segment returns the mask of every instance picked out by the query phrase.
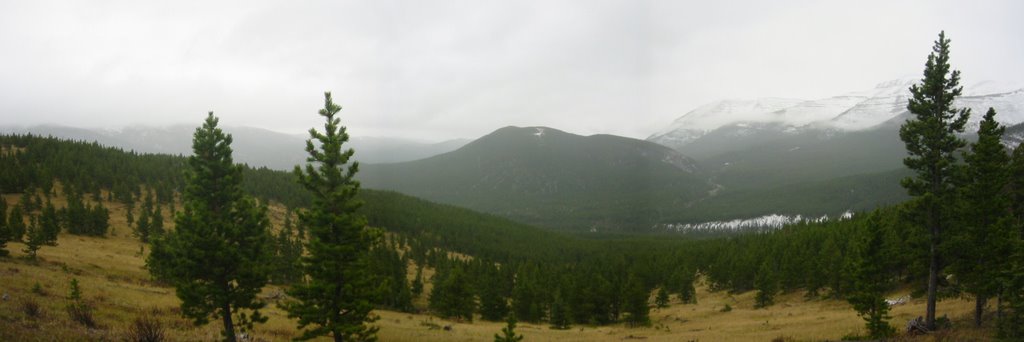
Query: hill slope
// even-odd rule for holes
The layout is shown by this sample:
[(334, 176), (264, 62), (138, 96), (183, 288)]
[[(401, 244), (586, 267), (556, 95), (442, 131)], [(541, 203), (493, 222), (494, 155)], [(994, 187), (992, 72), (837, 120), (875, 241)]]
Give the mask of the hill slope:
[(427, 199), (497, 214), (520, 221), (558, 229), (612, 231), (645, 229), (668, 212), (685, 210), (690, 203), (705, 196), (711, 188), (693, 160), (671, 149), (645, 141), (608, 135), (580, 136), (545, 127), (505, 127), (452, 152), (421, 160), (394, 164), (365, 165), (359, 177), (365, 187), (393, 190)]

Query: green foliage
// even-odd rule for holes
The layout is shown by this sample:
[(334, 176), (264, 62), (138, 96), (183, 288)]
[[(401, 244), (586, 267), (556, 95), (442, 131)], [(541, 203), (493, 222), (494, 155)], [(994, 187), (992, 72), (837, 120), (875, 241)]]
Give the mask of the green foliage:
[(13, 239), (13, 234), (11, 230), (8, 226), (7, 217), (7, 204), (4, 198), (0, 195), (0, 257), (8, 256), (10, 252), (6, 250), (6, 244)]
[(678, 271), (674, 278), (672, 284), (677, 285), (676, 292), (678, 293), (680, 301), (685, 304), (697, 304), (696, 290), (694, 284), (696, 280), (696, 275), (693, 269), (687, 268), (683, 268)]
[(650, 295), (650, 289), (644, 285), (642, 281), (635, 275), (630, 276), (624, 287), (624, 302), (623, 309), (627, 314), (625, 318), (627, 325), (632, 326), (649, 326), (651, 323), (649, 314), (650, 308), (648, 304), (648, 300)]
[(894, 249), (886, 235), (890, 230), (884, 226), (879, 214), (876, 212), (871, 214), (862, 233), (856, 238), (854, 267), (852, 276), (853, 280), (852, 290), (847, 299), (853, 307), (866, 322), (866, 326), (872, 338), (883, 339), (895, 333), (895, 329), (886, 322), (891, 318), (888, 314), (889, 307), (885, 300), (885, 293), (889, 289), (892, 277), (891, 273)]
[(290, 284), (300, 281), (302, 277), (302, 270), (300, 261), (303, 250), (302, 241), (299, 237), (295, 235), (292, 222), (290, 218), (292, 214), (286, 212), (285, 224), (275, 237), (275, 241), (274, 245), (275, 249), (270, 282), (277, 284)]
[(373, 283), (378, 284), (373, 301), (377, 305), (397, 311), (409, 312), (413, 311), (412, 300), (412, 293), (409, 287), (407, 277), (407, 260), (400, 255), (398, 246), (385, 239), (384, 241), (371, 248), (369, 255), (369, 272), (374, 278)]
[[(377, 328), (366, 326), (376, 319), (369, 314), (372, 308), (373, 288), (367, 269), (367, 253), (375, 238), (366, 228), (366, 219), (357, 212), (362, 203), (354, 198), (359, 191), (359, 182), (353, 178), (360, 168), (358, 162), (348, 163), (354, 153), (353, 149), (341, 150), (349, 137), (336, 115), (342, 108), (333, 103), (330, 93), (326, 93), (324, 107), (318, 113), (325, 118), (324, 133), (310, 129), (311, 140), (307, 140), (306, 149), (310, 159), (304, 170), (297, 165), (294, 172), (300, 183), (313, 197), (312, 205), (299, 215), (301, 225), (308, 230), (308, 240), (305, 247), (308, 254), (301, 259), (307, 281), (293, 286), (289, 292), (297, 301), (286, 306), (290, 317), (298, 318), (299, 329), (315, 326), (302, 332), (301, 339), (310, 339), (320, 336), (331, 336), (335, 341), (348, 340), (375, 340)], [(321, 149), (317, 150), (314, 139)]]
[[(193, 142), (194, 155), (190, 157), (186, 177), (188, 181), (182, 197), (184, 209), (176, 218), (176, 229), (160, 239), (153, 240), (151, 252), (147, 259), (147, 265), (154, 276), (173, 285), (181, 302), (182, 314), (198, 325), (207, 324), (211, 318), (221, 318), (224, 324), (223, 336), (229, 341), (235, 341), (235, 313), (239, 330), (251, 329), (253, 324), (267, 321), (258, 311), (266, 305), (256, 297), (267, 281), (270, 241), (266, 208), (241, 192), (242, 168), (232, 163), (231, 137), (217, 127), (218, 120), (211, 112), (201, 127), (196, 129)], [(250, 316), (241, 310), (253, 310)]]
[[(483, 267), (483, 271), (477, 276), (478, 282), (477, 290), (479, 298), (479, 311), (483, 320), (494, 321), (501, 321), (504, 317), (508, 315), (509, 309), (506, 296), (503, 290), (507, 287), (505, 282), (498, 268), (491, 263)], [(417, 272), (417, 278), (421, 277), (419, 269)]]
[(34, 260), (37, 258), (37, 251), (43, 246), (47, 244), (50, 240), (48, 233), (43, 228), (39, 226), (35, 217), (31, 217), (31, 223), (26, 233), (25, 246), (24, 251), (29, 259)]
[(429, 308), (441, 317), (461, 319), (471, 322), (475, 311), (475, 299), (471, 287), (470, 280), (462, 266), (456, 265), (452, 265), (443, 268), (439, 268), (433, 279), (434, 286), (429, 296)]
[(423, 291), (423, 285), (424, 287), (422, 272), (422, 267), (417, 267), (416, 275), (412, 283), (411, 288), (411, 292), (413, 296), (417, 297), (421, 295)]
[(755, 308), (764, 308), (774, 304), (774, 298), (779, 290), (778, 280), (775, 276), (776, 269), (767, 261), (761, 263), (761, 265), (756, 274), (754, 284), (757, 291), (755, 295)]
[(978, 141), (972, 144), (969, 152), (963, 153), (966, 163), (964, 184), (961, 188), (962, 201), (959, 216), (961, 229), (950, 232), (946, 248), (950, 262), (949, 268), (968, 292), (974, 294), (977, 302), (974, 322), (980, 327), (982, 320), (982, 311), (986, 299), (998, 295), (1002, 287), (1001, 280), (1002, 273), (1008, 266), (1006, 256), (1013, 254), (1013, 242), (1018, 235), (1013, 226), (1009, 199), (1005, 190), (1009, 184), (1008, 169), (1010, 158), (1001, 142), (1004, 129), (995, 119), (996, 112), (990, 108), (981, 122), (978, 133)]
[(39, 217), (39, 226), (44, 238), (44, 244), (52, 246), (55, 246), (59, 233), (61, 229), (60, 224), (60, 218), (58, 212), (48, 198), (46, 204)]
[(521, 265), (516, 273), (515, 283), (512, 292), (512, 308), (515, 315), (528, 322), (540, 322), (544, 317), (545, 296), (547, 293), (540, 282), (540, 278), (544, 273), (539, 270), (537, 264), (529, 263), (530, 264)]
[(1024, 144), (1020, 144), (1015, 148), (1009, 167), (1009, 197), (1011, 201), (1011, 215), (1018, 230), (1013, 248), (1014, 252), (1009, 255), (1006, 268), (1000, 277), (1003, 282), (1000, 294), (1004, 303), (1002, 317), (998, 323), (999, 329), (999, 337), (1008, 340), (1024, 340)]
[(561, 293), (555, 293), (550, 309), (550, 315), (549, 320), (552, 329), (566, 330), (570, 328), (570, 313)]
[(957, 173), (958, 169), (955, 152), (967, 143), (956, 134), (962, 133), (970, 113), (970, 108), (959, 109), (953, 106), (954, 99), (961, 95), (962, 89), (959, 85), (960, 72), (949, 68), (949, 39), (945, 38), (944, 32), (940, 32), (939, 37), (928, 57), (922, 81), (910, 88), (911, 96), (907, 107), (913, 117), (900, 127), (900, 137), (904, 142), (909, 155), (903, 163), (916, 173), (915, 177), (906, 178), (900, 183), (914, 199), (917, 222), (929, 231), (930, 245), (927, 312), (925, 317), (928, 328), (935, 328), (935, 306), (939, 274), (941, 270), (939, 248), (947, 229), (951, 228), (956, 200)]
[(24, 215), (21, 206), (14, 205), (11, 209), (7, 218), (7, 230), (10, 235), (10, 241), (21, 241), (26, 232), (27, 228), (24, 219)]
[(70, 285), (69, 295), (67, 299), (66, 310), (72, 320), (90, 328), (96, 328), (96, 323), (93, 316), (93, 308), (90, 304), (83, 300), (80, 287), (76, 278), (72, 278)]
[(663, 308), (668, 307), (669, 299), (669, 295), (667, 290), (663, 287), (660, 287), (656, 295), (655, 303), (658, 308)]
[(518, 342), (524, 339), (524, 335), (518, 335), (515, 333), (515, 329), (517, 321), (514, 314), (510, 314), (507, 319), (507, 325), (502, 330), (500, 334), (495, 334), (494, 341), (497, 342)]

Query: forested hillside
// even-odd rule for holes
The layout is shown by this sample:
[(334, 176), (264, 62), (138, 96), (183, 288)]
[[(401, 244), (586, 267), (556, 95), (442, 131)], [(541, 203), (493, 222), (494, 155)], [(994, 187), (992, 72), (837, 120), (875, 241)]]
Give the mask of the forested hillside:
[[(882, 267), (888, 276), (884, 286), (887, 292), (906, 287), (919, 291), (927, 268), (920, 257), (927, 253), (922, 231), (906, 223), (903, 206), (857, 215), (854, 220), (823, 224), (803, 224), (768, 232), (752, 232), (726, 238), (702, 239), (663, 236), (607, 237), (603, 239), (583, 239), (554, 233), (489, 215), (388, 192), (363, 190), (360, 197), (368, 223), (394, 234), (385, 245), (408, 253), (379, 253), (375, 260), (382, 274), (394, 275), (377, 302), (380, 308), (411, 310), (409, 303), (395, 302), (395, 298), (411, 298), (428, 282), (430, 291), (419, 295), (430, 299), (428, 309), (437, 316), (500, 321), (510, 311), (521, 321), (562, 326), (625, 323), (642, 326), (650, 323), (649, 297), (662, 290), (684, 303), (701, 300), (693, 296), (701, 278), (711, 289), (732, 293), (758, 291), (767, 306), (777, 294), (799, 293), (811, 300), (851, 298), (859, 290), (852, 270), (863, 259), (864, 242), (873, 227), (883, 227), (887, 261)], [(139, 193), (151, 193), (156, 202), (175, 209), (174, 199), (180, 197), (182, 157), (139, 155), (85, 143), (26, 136), (4, 136), (3, 174), (4, 193), (29, 193), (29, 199), (55, 193), (54, 184), (63, 184), (95, 197), (93, 190), (117, 202), (119, 197), (140, 198)], [(245, 191), (269, 201), (299, 209), (309, 201), (291, 180), (292, 176), (282, 172), (245, 168)], [(965, 290), (958, 282), (941, 283), (944, 296), (951, 297)], [(414, 276), (392, 271), (398, 264), (421, 270)], [(421, 276), (423, 269), (434, 270), (431, 278)], [(160, 191), (167, 191), (167, 202), (160, 202)], [(37, 209), (28, 211), (27, 217), (41, 214)], [(287, 285), (286, 277), (276, 282)], [(52, 175), (46, 178), (31, 175)]]
[(421, 160), (394, 164), (365, 165), (359, 177), (367, 188), (389, 189), (439, 202), (461, 206), (556, 230), (609, 232), (647, 232), (653, 224), (707, 196), (712, 187), (701, 170), (691, 159), (668, 148), (645, 141), (608, 135), (580, 136), (545, 127), (504, 127), (453, 152)]

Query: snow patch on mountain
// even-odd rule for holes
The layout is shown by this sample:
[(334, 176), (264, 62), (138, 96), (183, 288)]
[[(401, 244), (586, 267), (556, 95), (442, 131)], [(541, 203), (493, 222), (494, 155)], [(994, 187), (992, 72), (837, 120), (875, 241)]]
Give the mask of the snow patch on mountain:
[[(741, 219), (736, 219), (725, 221), (714, 221), (699, 223), (684, 223), (666, 224), (655, 227), (658, 229), (662, 229), (670, 231), (683, 232), (722, 232), (752, 230), (777, 229), (789, 225), (803, 223), (820, 223), (827, 222), (832, 220), (828, 214), (816, 217), (797, 215), (791, 215), (771, 214), (753, 218)], [(851, 219), (854, 215), (852, 211), (847, 211), (835, 217), (835, 220), (839, 221)]]
[[(822, 130), (856, 131), (874, 128), (907, 113), (906, 107), (911, 95), (909, 89), (912, 85), (920, 83), (920, 76), (910, 76), (880, 83), (873, 88), (815, 100), (801, 100), (774, 98), (747, 100), (726, 100), (714, 102), (697, 108), (678, 118), (665, 129), (650, 136), (647, 140), (674, 148), (685, 146), (712, 131), (727, 127), (737, 128), (754, 127), (759, 124), (770, 124), (784, 132), (796, 132), (807, 129)], [(963, 95), (957, 99), (955, 106), (971, 108), (973, 113), (968, 124), (968, 129), (975, 129), (988, 107), (994, 107), (998, 113), (997, 120), (1008, 125), (1024, 122), (1024, 87), (1018, 84), (992, 81), (984, 81), (965, 86)], [(746, 130), (740, 129), (733, 133), (742, 135)]]

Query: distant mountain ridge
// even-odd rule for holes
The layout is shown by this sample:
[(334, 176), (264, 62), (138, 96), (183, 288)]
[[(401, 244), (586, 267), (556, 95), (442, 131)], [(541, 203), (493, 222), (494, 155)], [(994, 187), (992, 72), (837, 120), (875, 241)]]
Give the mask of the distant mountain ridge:
[[(804, 100), (769, 98), (746, 100), (724, 100), (701, 106), (681, 116), (666, 128), (651, 135), (647, 140), (681, 150), (687, 145), (718, 129), (743, 125), (754, 126), (778, 126), (782, 132), (795, 132), (803, 130), (837, 131), (846, 132), (872, 129), (906, 113), (906, 106), (910, 95), (908, 87), (919, 82), (919, 78), (908, 77), (880, 83), (873, 89), (853, 92), (816, 100)], [(971, 108), (974, 113), (969, 122), (970, 127), (975, 127), (988, 107), (994, 107), (999, 114), (997, 118), (1001, 122), (1008, 125), (1024, 122), (1024, 86), (986, 81), (965, 86), (964, 95), (957, 99), (956, 106)]]
[[(118, 129), (87, 129), (53, 125), (39, 125), (24, 128), (0, 127), (0, 132), (9, 133), (29, 133), (90, 142), (94, 141), (104, 145), (146, 153), (159, 153), (175, 155), (191, 155), (191, 141), (195, 126), (177, 125), (160, 127), (146, 126), (130, 126)], [(287, 134), (259, 128), (242, 126), (227, 126), (222, 129), (233, 136), (234, 161), (258, 167), (262, 166), (279, 170), (290, 170), (296, 165), (304, 163), (306, 158), (305, 142), (308, 138), (307, 134)], [(386, 163), (406, 161), (424, 158), (453, 150), (467, 143), (467, 139), (456, 139), (435, 143), (425, 143), (396, 138), (352, 136), (347, 146), (356, 150), (355, 159), (361, 163)]]

